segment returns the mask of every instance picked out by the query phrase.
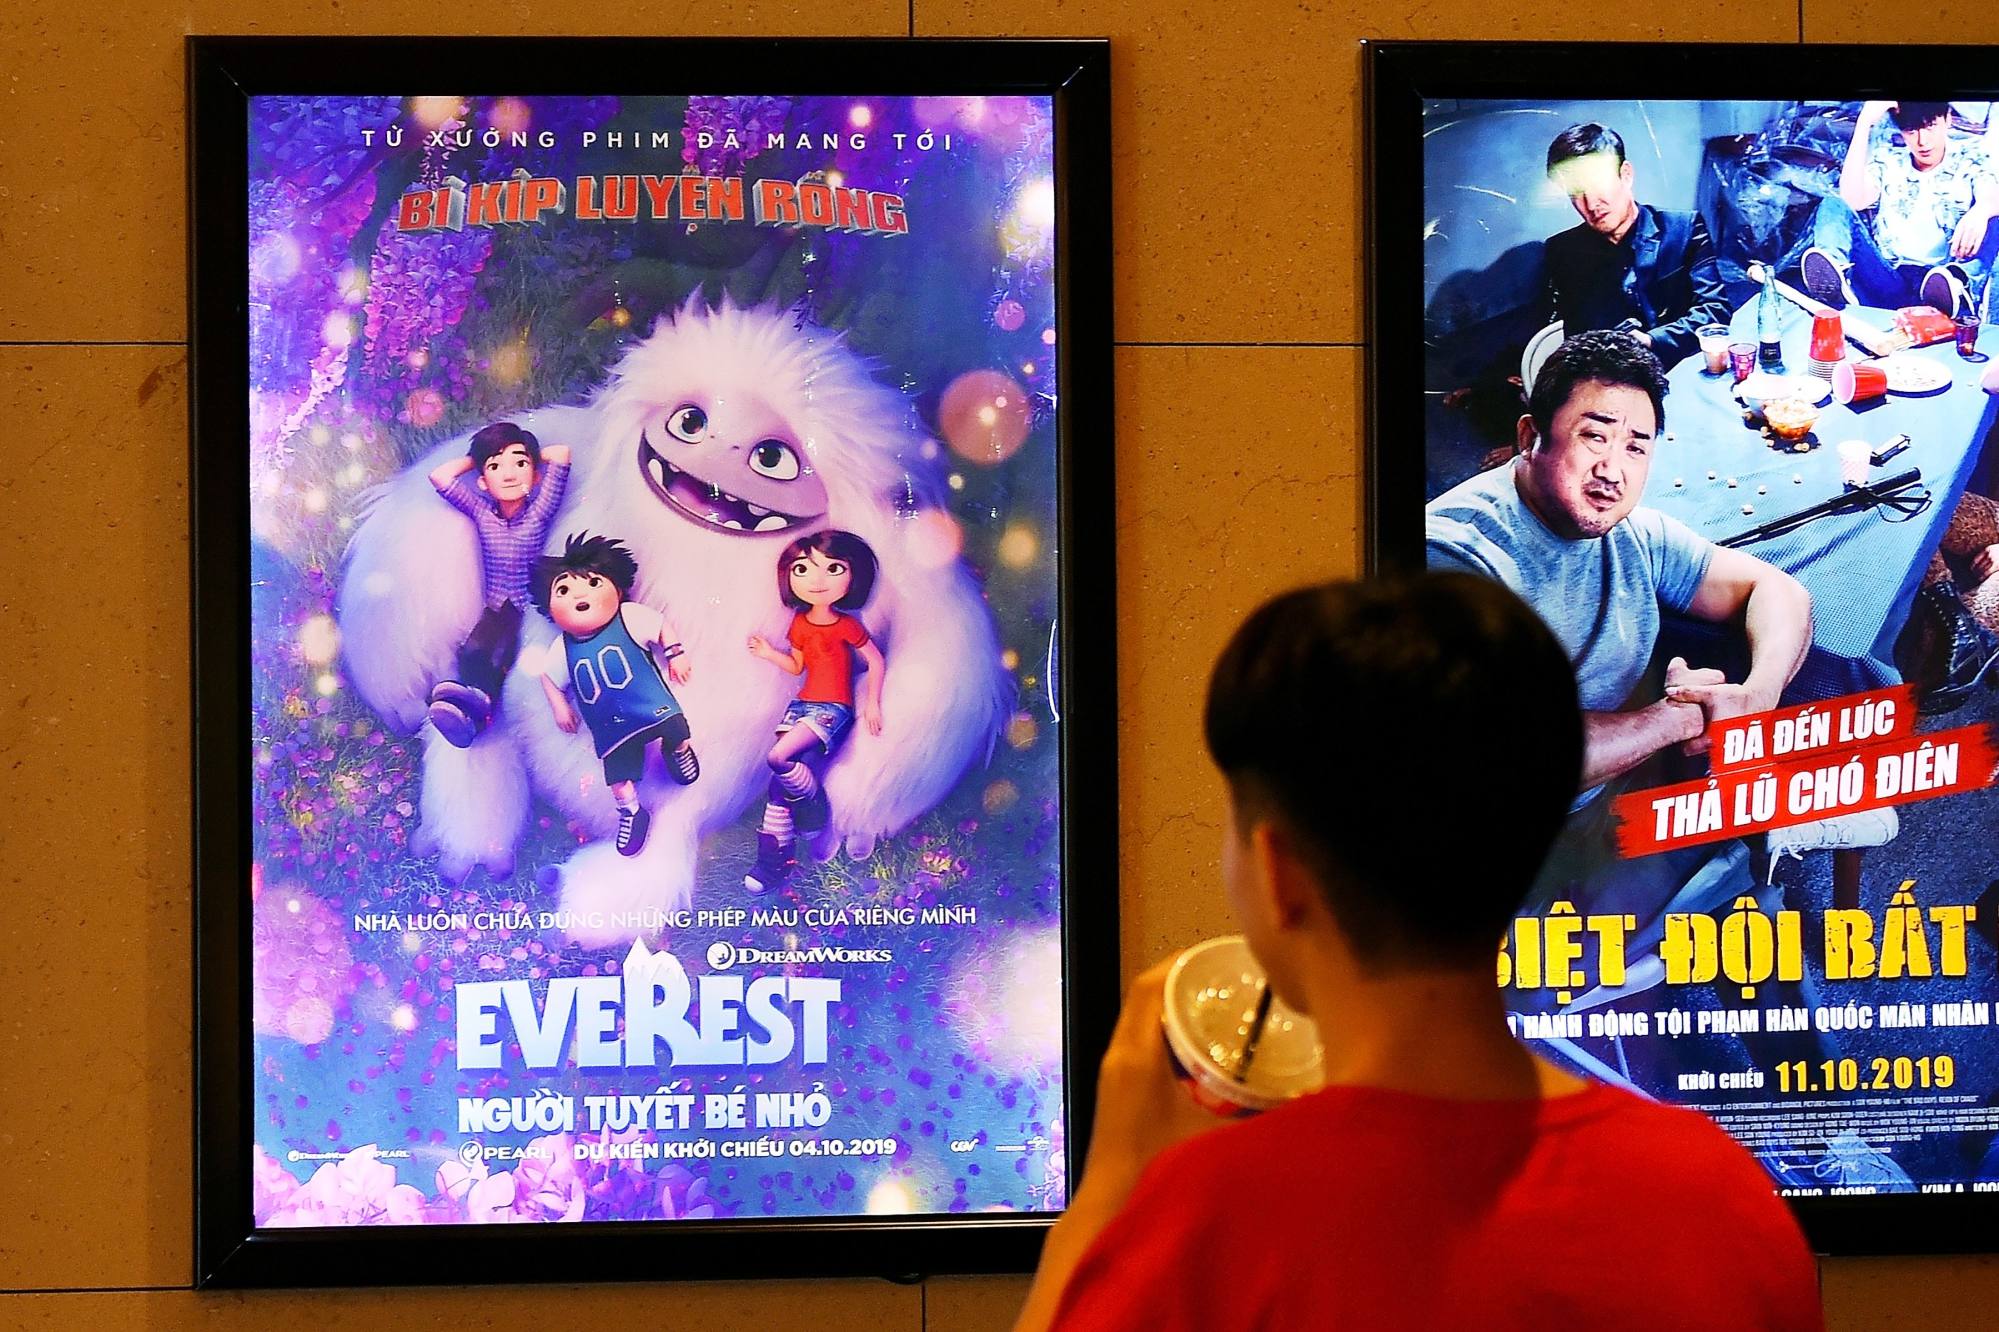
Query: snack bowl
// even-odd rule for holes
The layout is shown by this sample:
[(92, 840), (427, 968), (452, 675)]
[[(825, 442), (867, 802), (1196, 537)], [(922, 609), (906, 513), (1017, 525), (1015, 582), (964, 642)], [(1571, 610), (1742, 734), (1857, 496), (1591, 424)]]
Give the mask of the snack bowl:
[(1795, 442), (1803, 439), (1811, 431), (1821, 414), (1821, 409), (1816, 405), (1798, 398), (1779, 398), (1763, 403), (1763, 414), (1772, 434), (1787, 442)]
[(1796, 399), (1806, 403), (1823, 404), (1831, 399), (1832, 387), (1827, 381), (1809, 375), (1788, 375), (1759, 370), (1734, 387), (1735, 396), (1745, 407), (1760, 415), (1770, 403), (1783, 399)]

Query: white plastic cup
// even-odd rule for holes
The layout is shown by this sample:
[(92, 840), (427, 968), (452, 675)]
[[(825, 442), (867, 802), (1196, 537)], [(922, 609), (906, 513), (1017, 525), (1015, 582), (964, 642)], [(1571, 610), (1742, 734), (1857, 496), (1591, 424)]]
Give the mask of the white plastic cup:
[(1189, 947), (1175, 960), (1166, 978), (1163, 1026), (1167, 1048), (1197, 1103), (1220, 1116), (1239, 1117), (1270, 1109), (1324, 1085), (1322, 1054), (1313, 1022), (1274, 998), (1245, 1072), (1244, 1054), (1267, 981), (1242, 936), (1224, 936)]
[(1866, 440), (1846, 440), (1836, 446), (1841, 478), (1844, 484), (1857, 487), (1867, 484), (1870, 475), (1872, 446)]
[(1728, 348), (1731, 339), (1729, 328), (1721, 324), (1709, 324), (1697, 330), (1698, 345), (1704, 358), (1706, 372), (1711, 375), (1719, 375), (1727, 372), (1730, 367)]

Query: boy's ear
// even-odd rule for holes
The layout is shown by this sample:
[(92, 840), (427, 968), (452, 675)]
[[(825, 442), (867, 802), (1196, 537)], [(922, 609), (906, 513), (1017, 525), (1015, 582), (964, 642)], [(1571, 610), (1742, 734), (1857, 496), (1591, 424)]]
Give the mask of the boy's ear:
[(1261, 890), (1265, 895), (1271, 923), (1281, 929), (1295, 928), (1304, 918), (1317, 891), (1288, 831), (1273, 823), (1261, 823), (1253, 832), (1253, 845)]

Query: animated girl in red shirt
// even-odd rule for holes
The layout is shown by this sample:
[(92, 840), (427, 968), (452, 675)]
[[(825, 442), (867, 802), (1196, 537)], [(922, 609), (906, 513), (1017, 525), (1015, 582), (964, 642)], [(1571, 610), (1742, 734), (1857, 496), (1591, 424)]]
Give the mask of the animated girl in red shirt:
[(815, 748), (821, 761), (831, 755), (855, 719), (855, 655), (867, 669), (861, 684), (860, 719), (872, 735), (882, 732), (881, 695), (886, 661), (859, 619), (848, 613), (866, 605), (877, 575), (877, 558), (862, 537), (832, 529), (797, 539), (785, 548), (776, 568), (780, 600), (796, 612), (786, 635), (790, 651), (781, 651), (760, 635), (749, 636), (749, 652), (804, 680), (795, 700), (786, 709), (767, 759), (773, 774), (759, 835), (756, 865), (744, 878), (747, 890), (759, 894), (784, 885), (795, 865), (793, 851), (797, 832), (815, 832), (825, 827), (829, 812), (825, 795), (809, 762)]

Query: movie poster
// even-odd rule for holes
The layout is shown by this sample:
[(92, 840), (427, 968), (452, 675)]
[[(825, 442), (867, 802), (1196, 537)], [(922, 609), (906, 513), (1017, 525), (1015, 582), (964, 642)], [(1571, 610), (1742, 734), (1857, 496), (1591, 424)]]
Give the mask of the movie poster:
[(1586, 772), (1551, 862), (1505, 942), (1497, 970), (1516, 1032), (1536, 1050), (1594, 1077), (1707, 1112), (1752, 1150), (1787, 1196), (1999, 1190), (1999, 956), (1999, 795), (1993, 788), (1999, 695), (1999, 522), (1989, 290), (1999, 202), (1999, 145), (1985, 102), (1449, 101), (1424, 107), (1425, 537), (1428, 565), (1502, 580), (1537, 608), (1571, 652), (1586, 719)]
[(254, 1218), (259, 1227), (749, 1218), (1058, 1210), (1066, 1203), (1061, 939), (1054, 158), (1046, 97), (252, 97), (248, 204), (253, 818)]

